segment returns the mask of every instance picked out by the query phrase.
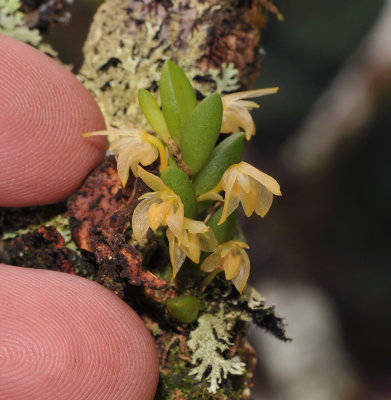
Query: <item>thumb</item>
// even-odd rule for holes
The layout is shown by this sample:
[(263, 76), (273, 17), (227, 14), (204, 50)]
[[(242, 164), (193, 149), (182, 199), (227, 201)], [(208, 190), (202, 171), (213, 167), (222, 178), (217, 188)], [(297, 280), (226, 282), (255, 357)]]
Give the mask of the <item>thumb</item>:
[(66, 399), (81, 400), (153, 400), (156, 389), (158, 377), (158, 360), (152, 337), (140, 319), (126, 304), (110, 291), (95, 283), (81, 277), (44, 270), (27, 269), (0, 264), (0, 399), (25, 400), (39, 400)]

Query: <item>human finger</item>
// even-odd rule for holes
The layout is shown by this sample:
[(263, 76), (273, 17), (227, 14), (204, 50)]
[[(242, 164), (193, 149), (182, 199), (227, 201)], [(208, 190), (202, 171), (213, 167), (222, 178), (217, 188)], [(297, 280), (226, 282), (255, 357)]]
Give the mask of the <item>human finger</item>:
[(158, 378), (158, 359), (153, 340), (146, 327), (136, 313), (114, 294), (96, 283), (77, 276), (45, 270), (28, 269), (0, 264), (0, 398), (18, 400), (47, 400), (58, 399), (89, 400), (152, 400), (155, 394)]
[(106, 146), (106, 139), (102, 137), (82, 138), (83, 132), (105, 129), (104, 121), (99, 108), (90, 94), (71, 72), (54, 60), (30, 46), (14, 39), (0, 34), (0, 198), (0, 206), (27, 206), (54, 203), (65, 199), (80, 186), (86, 176), (103, 158)]

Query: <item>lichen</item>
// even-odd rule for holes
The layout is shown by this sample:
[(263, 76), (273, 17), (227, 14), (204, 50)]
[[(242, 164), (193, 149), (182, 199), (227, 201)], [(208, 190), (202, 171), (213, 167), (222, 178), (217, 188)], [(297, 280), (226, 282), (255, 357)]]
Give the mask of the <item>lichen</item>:
[(26, 22), (24, 13), (20, 11), (21, 3), (19, 0), (0, 0), (0, 33), (14, 38), (21, 41), (29, 44), (37, 48), (41, 51), (50, 56), (56, 58), (58, 54), (49, 44), (43, 42), (43, 39), (38, 29), (33, 29), (28, 27)]
[(19, 10), (21, 3), (17, 0), (0, 0), (0, 33), (30, 44), (34, 46), (38, 46), (41, 42), (42, 38), (38, 30), (34, 29), (30, 30), (25, 24), (24, 19), (24, 14)]
[[(216, 393), (221, 386), (223, 379), (227, 379), (228, 374), (237, 375), (243, 375), (245, 372), (245, 365), (236, 354), (231, 358), (227, 358), (225, 353), (228, 353), (230, 347), (233, 343), (231, 342), (232, 336), (227, 328), (226, 316), (223, 309), (220, 309), (218, 313), (213, 314), (208, 313), (201, 316), (198, 320), (198, 327), (190, 333), (190, 339), (187, 343), (188, 347), (192, 350), (192, 359), (193, 368), (190, 370), (189, 375), (194, 375), (197, 381), (204, 379), (210, 384), (208, 389), (210, 393)], [(207, 375), (205, 379), (203, 375)]]
[[(138, 106), (137, 93), (140, 88), (149, 89), (155, 96), (160, 78), (160, 69), (165, 60), (170, 59), (178, 63), (192, 83), (200, 98), (209, 94), (215, 89), (216, 82), (209, 73), (210, 69), (218, 71), (216, 75), (222, 74), (223, 85), (222, 89), (232, 88), (235, 84), (245, 87), (251, 83), (259, 70), (259, 47), (260, 31), (266, 22), (264, 10), (258, 1), (242, 2), (234, 7), (231, 0), (209, 1), (188, 0), (185, 6), (182, 0), (173, 0), (168, 2), (145, 1), (107, 0), (96, 12), (84, 49), (85, 60), (78, 77), (92, 93), (100, 106), (108, 126), (122, 129), (134, 126), (145, 129), (148, 125)], [(239, 81), (235, 83), (233, 75), (235, 69)], [(223, 63), (228, 66), (226, 70), (222, 67)]]
[(252, 322), (259, 327), (264, 329), (279, 339), (286, 342), (292, 340), (286, 336), (285, 327), (285, 321), (276, 313), (275, 306), (266, 304), (264, 299), (257, 290), (249, 285), (247, 285), (243, 293), (240, 297), (229, 300), (232, 305), (240, 308), (242, 317)]
[(220, 70), (213, 68), (209, 69), (209, 73), (212, 77), (215, 82), (216, 86), (215, 91), (221, 94), (225, 93), (229, 93), (235, 91), (240, 87), (239, 83), (239, 79), (238, 75), (239, 71), (232, 62), (228, 64), (223, 63)]

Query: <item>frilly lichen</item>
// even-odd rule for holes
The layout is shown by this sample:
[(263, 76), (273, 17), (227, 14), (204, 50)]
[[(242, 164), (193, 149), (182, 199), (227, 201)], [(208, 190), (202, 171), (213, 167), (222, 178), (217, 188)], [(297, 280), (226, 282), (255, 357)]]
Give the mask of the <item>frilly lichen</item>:
[[(208, 389), (210, 393), (216, 393), (221, 386), (222, 380), (227, 379), (228, 374), (237, 375), (243, 375), (245, 372), (245, 365), (238, 356), (227, 358), (224, 355), (232, 344), (231, 339), (231, 335), (227, 326), (226, 317), (223, 309), (220, 309), (218, 313), (214, 314), (207, 313), (201, 316), (198, 320), (198, 327), (190, 333), (190, 339), (186, 342), (192, 353), (192, 364), (195, 366), (190, 370), (189, 375), (194, 375), (197, 381), (204, 379), (210, 384)], [(206, 373), (208, 377), (203, 378)], [(210, 369), (209, 375), (207, 373)]]
[(0, 33), (14, 38), (21, 41), (29, 44), (37, 48), (41, 51), (55, 58), (57, 57), (57, 52), (48, 44), (43, 42), (43, 39), (38, 29), (30, 29), (26, 24), (23, 12), (19, 11), (21, 4), (19, 0), (0, 0)]
[(17, 0), (0, 0), (0, 33), (30, 44), (34, 46), (38, 46), (42, 42), (42, 37), (37, 29), (30, 29), (25, 25), (24, 18), (24, 14), (19, 10), (21, 3)]
[(238, 75), (239, 71), (232, 62), (228, 64), (223, 63), (221, 67), (221, 71), (213, 68), (209, 69), (209, 72), (216, 84), (216, 89), (214, 90), (220, 94), (232, 92), (240, 88)]

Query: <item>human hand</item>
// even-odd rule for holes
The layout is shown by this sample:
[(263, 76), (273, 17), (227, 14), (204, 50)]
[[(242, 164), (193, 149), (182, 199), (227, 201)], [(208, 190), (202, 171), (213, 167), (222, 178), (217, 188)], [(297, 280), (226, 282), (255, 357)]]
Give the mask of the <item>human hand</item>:
[[(147, 400), (154, 398), (158, 377), (158, 361), (153, 339), (139, 317), (123, 301), (103, 287), (86, 279), (62, 273), (0, 265), (0, 399), (14, 400), (23, 399), (36, 400), (121, 399)], [(63, 200), (79, 187), (90, 170), (102, 160), (105, 150), (105, 139), (100, 137), (85, 139), (81, 137), (82, 132), (104, 129), (103, 119), (97, 106), (88, 92), (70, 73), (54, 61), (29, 46), (0, 34), (0, 206), (25, 206), (47, 204)]]

